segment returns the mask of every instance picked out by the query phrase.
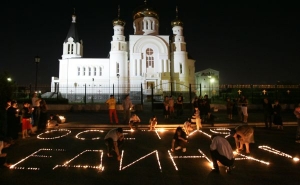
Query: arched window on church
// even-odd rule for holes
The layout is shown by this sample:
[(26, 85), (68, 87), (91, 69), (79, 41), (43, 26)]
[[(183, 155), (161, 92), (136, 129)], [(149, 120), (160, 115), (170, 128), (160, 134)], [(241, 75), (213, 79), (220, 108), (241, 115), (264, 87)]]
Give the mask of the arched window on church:
[(73, 54), (73, 44), (68, 44), (68, 54)]
[(91, 76), (91, 67), (88, 68), (89, 72), (88, 70), (88, 76)]
[(102, 67), (99, 67), (99, 76), (102, 76)]
[(182, 64), (180, 64), (180, 74), (182, 74)]
[(71, 44), (71, 54), (74, 54), (74, 44)]
[(78, 76), (80, 76), (80, 66), (79, 68), (78, 66), (77, 71)]
[(87, 75), (86, 74), (86, 69), (87, 68), (83, 67), (83, 76)]
[(116, 63), (116, 73), (119, 73), (119, 63)]
[(147, 48), (146, 51), (146, 68), (150, 67), (154, 68), (154, 63), (153, 50), (151, 48)]
[(71, 46), (72, 45), (68, 44), (68, 54), (70, 54)]

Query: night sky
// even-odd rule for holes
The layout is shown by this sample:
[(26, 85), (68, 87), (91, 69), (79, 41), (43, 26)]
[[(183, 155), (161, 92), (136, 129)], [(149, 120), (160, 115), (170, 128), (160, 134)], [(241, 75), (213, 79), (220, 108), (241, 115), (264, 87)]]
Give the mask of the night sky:
[[(189, 56), (196, 60), (196, 72), (204, 69), (211, 68), (220, 71), (220, 84), (274, 84), (279, 81), (284, 82), (300, 83), (299, 36), (300, 32), (298, 7), (295, 1), (255, 1), (230, 1), (160, 0), (147, 0), (148, 4), (153, 6), (160, 15), (160, 35), (173, 35), (170, 23), (176, 16), (176, 6), (178, 6), (179, 18), (184, 22), (184, 34)], [(34, 1), (17, 2), (11, 1), (3, 3), (1, 12), (2, 22), (0, 32), (2, 37), (0, 71), (8, 71), (17, 84), (24, 85), (34, 84), (36, 68), (34, 57), (37, 55), (41, 57), (38, 73), (38, 84), (49, 85), (52, 76), (58, 76), (59, 60), (62, 54), (63, 42), (67, 35), (71, 22), (71, 17), (74, 11), (77, 17), (77, 28), (84, 45), (83, 58), (108, 58), (113, 32), (112, 20), (118, 17), (118, 4), (121, 10), (121, 18), (126, 21), (125, 31), (126, 41), (133, 32), (133, 24), (132, 13), (137, 6), (144, 4), (144, 0), (111, 0), (106, 3), (102, 1), (62, 0), (58, 2), (50, 1)]]

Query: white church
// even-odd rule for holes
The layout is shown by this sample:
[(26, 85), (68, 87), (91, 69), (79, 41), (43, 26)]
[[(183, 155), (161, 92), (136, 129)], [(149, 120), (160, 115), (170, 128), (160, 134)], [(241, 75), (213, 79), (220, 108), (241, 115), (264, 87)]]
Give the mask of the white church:
[(62, 57), (59, 61), (59, 77), (52, 77), (51, 82), (51, 91), (61, 93), (63, 97), (68, 98), (71, 96), (84, 93), (90, 95), (119, 93), (124, 95), (143, 90), (143, 94), (148, 95), (152, 93), (156, 94), (160, 94), (164, 91), (175, 91), (179, 92), (189, 91), (189, 84), (195, 84), (195, 60), (188, 57), (183, 31), (183, 23), (178, 17), (178, 12), (176, 7), (176, 16), (171, 23), (173, 35), (159, 35), (159, 14), (152, 8), (146, 2), (142, 5), (134, 10), (133, 17), (133, 23), (134, 33), (130, 35), (127, 42), (124, 32), (125, 23), (120, 17), (120, 8), (118, 8), (118, 17), (112, 21), (113, 37), (112, 35), (111, 47), (108, 58), (83, 58), (83, 42), (79, 38), (76, 26), (76, 16), (72, 15), (72, 20), (70, 28), (66, 38), (63, 43), (63, 52)]

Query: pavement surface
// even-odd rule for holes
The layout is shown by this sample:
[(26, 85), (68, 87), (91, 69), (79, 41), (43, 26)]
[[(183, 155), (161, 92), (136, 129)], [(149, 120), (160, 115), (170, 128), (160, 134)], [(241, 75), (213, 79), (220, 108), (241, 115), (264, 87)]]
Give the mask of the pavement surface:
[[(182, 118), (164, 120), (161, 110), (151, 111), (146, 109), (136, 112), (142, 120), (139, 130), (131, 132), (127, 124), (109, 124), (107, 112), (58, 112), (66, 117), (66, 122), (57, 126), (51, 125), (44, 131), (39, 131), (38, 134), (25, 139), (20, 139), (12, 146), (5, 148), (2, 152), (8, 154), (7, 161), (15, 165), (11, 169), (0, 167), (0, 185), (24, 185), (29, 184), (58, 185), (62, 184), (67, 185), (92, 185), (96, 184), (129, 185), (147, 184), (168, 185), (192, 185), (196, 184), (219, 185), (233, 185), (237, 184), (250, 185), (270, 184), (275, 185), (299, 185), (300, 179), (300, 161), (294, 161), (295, 156), (300, 158), (300, 144), (295, 143), (296, 127), (296, 120), (292, 113), (288, 111), (283, 113), (284, 130), (279, 130), (274, 127), (270, 129), (266, 129), (261, 121), (263, 117), (260, 111), (249, 111), (249, 117), (248, 124), (255, 128), (255, 143), (250, 144), (251, 155), (246, 156), (243, 151), (235, 154), (235, 168), (230, 174), (226, 173), (224, 167), (220, 167), (220, 173), (216, 174), (211, 171), (209, 148), (210, 142), (209, 136), (217, 132), (226, 136), (231, 128), (241, 124), (236, 117), (233, 121), (228, 120), (225, 111), (214, 112), (216, 118), (213, 125), (204, 123), (201, 131), (194, 131), (188, 138), (189, 142), (186, 153), (179, 150), (171, 154), (170, 150), (172, 137), (177, 126), (182, 126), (185, 119), (191, 115), (189, 110), (185, 110)], [(123, 127), (126, 141), (122, 148), (122, 161), (117, 161), (116, 157), (110, 158), (106, 157), (106, 148), (103, 139), (108, 130), (115, 127)], [(148, 131), (148, 120), (154, 114), (158, 116), (158, 125), (156, 131)], [(226, 137), (234, 149), (235, 149), (234, 138)], [(118, 113), (119, 118), (122, 119), (122, 114)]]

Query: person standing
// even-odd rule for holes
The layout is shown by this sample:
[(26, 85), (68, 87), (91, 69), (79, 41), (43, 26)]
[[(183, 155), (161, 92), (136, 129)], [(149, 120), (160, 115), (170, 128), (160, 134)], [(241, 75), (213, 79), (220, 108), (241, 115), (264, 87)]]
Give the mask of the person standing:
[(33, 95), (32, 100), (32, 105), (34, 109), (33, 112), (33, 126), (39, 127), (37, 126), (39, 126), (40, 116), (40, 104), (41, 100), (38, 96), (38, 93), (35, 92)]
[(19, 115), (20, 113), (17, 104), (17, 102), (12, 100), (11, 105), (7, 110), (7, 137), (13, 140), (13, 142), (18, 139), (19, 128), (20, 124), (20, 119)]
[(232, 120), (233, 108), (233, 103), (229, 97), (228, 96), (226, 104), (227, 116), (229, 120)]
[[(177, 126), (176, 131), (173, 137), (171, 147), (172, 145), (171, 152), (175, 152), (173, 151), (178, 150), (182, 149), (182, 152), (186, 152), (186, 148), (188, 140), (187, 139), (186, 133), (183, 131), (182, 127), (178, 127)], [(175, 145), (177, 146), (175, 149)]]
[(114, 95), (110, 95), (110, 97), (106, 102), (106, 103), (108, 106), (109, 111), (109, 115), (110, 123), (113, 124), (113, 118), (114, 116), (115, 123), (118, 124), (118, 118), (116, 108), (116, 101), (114, 97)]
[(268, 128), (271, 129), (272, 127), (272, 119), (273, 109), (272, 105), (269, 101), (268, 98), (264, 98), (263, 103), (263, 112), (264, 118), (265, 128), (268, 129)]
[(195, 107), (194, 110), (195, 108), (193, 117), (195, 120), (197, 130), (198, 132), (201, 128), (202, 130), (202, 127), (200, 115), (200, 111), (198, 107)]
[(222, 164), (227, 167), (226, 171), (227, 173), (231, 172), (235, 160), (234, 157), (232, 148), (229, 142), (223, 137), (219, 135), (212, 135), (211, 137), (210, 152), (213, 164), (214, 170), (213, 168), (212, 172), (219, 173), (219, 170), (218, 161)]
[(165, 96), (163, 104), (164, 108), (163, 110), (164, 118), (167, 119), (169, 118), (169, 113), (170, 115), (169, 108), (169, 97), (167, 96)]
[(204, 118), (203, 122), (210, 123), (211, 123), (212, 119), (211, 121), (211, 109), (209, 100), (207, 95), (205, 95), (203, 101), (203, 112)]
[(129, 95), (126, 95), (126, 96), (122, 103), (123, 108), (124, 122), (124, 123), (128, 123), (129, 120), (131, 116), (131, 110), (133, 106), (132, 101), (130, 99)]
[(104, 139), (107, 147), (107, 156), (109, 157), (113, 157), (112, 152), (114, 150), (117, 156), (117, 160), (119, 161), (121, 160), (120, 149), (120, 148), (124, 141), (123, 129), (119, 127), (120, 128), (115, 128), (110, 130), (106, 135)]
[(172, 94), (169, 98), (169, 116), (172, 120), (174, 117), (175, 112), (174, 105), (175, 107), (175, 102), (172, 96)]
[(39, 130), (45, 130), (46, 128), (46, 126), (48, 122), (48, 106), (45, 100), (43, 100), (45, 99), (41, 100), (40, 105), (40, 119), (39, 123), (40, 125), (38, 126)]
[(177, 118), (180, 118), (183, 114), (183, 99), (181, 95), (179, 96), (178, 97), (176, 103), (177, 114)]
[(197, 96), (196, 95), (192, 101), (193, 109), (194, 111), (195, 107), (198, 107), (200, 110), (199, 101), (199, 100)]
[(296, 141), (294, 142), (299, 143), (300, 143), (300, 104), (297, 104), (299, 105), (295, 108), (294, 113), (297, 119), (297, 126), (296, 137)]
[(283, 124), (282, 120), (281, 111), (282, 110), (281, 105), (280, 105), (278, 100), (275, 100), (274, 103), (275, 103), (273, 107), (273, 116), (274, 114), (273, 121), (274, 125), (277, 125), (277, 129), (279, 129), (283, 130)]
[(30, 107), (30, 104), (26, 102), (24, 102), (23, 105), (23, 107), (21, 111), (22, 115), (22, 138), (25, 139), (26, 137), (30, 137), (28, 133), (28, 130), (31, 130), (31, 134), (35, 134), (35, 133), (32, 128), (32, 126), (30, 122), (32, 111)]
[(240, 103), (243, 116), (243, 122), (246, 123), (247, 123), (248, 117), (248, 108), (247, 110), (248, 104), (248, 99), (244, 96), (242, 96), (240, 100)]

